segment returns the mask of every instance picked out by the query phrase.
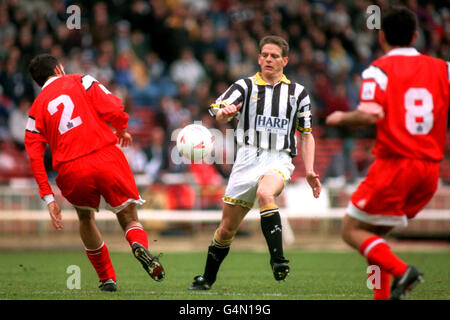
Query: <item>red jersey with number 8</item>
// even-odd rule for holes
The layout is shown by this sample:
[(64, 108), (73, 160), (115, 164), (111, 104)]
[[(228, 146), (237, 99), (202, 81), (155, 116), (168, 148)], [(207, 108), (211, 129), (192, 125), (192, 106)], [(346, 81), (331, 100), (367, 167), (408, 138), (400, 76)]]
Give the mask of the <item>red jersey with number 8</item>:
[(413, 48), (400, 48), (392, 50), (386, 55), (374, 61), (362, 74), (362, 82), (359, 99), (363, 102), (375, 102), (382, 106), (384, 115), (377, 123), (377, 133), (376, 142), (373, 152), (378, 157), (403, 157), (415, 159), (439, 161), (443, 158), (444, 152), (449, 101), (449, 63), (439, 59), (420, 54)]

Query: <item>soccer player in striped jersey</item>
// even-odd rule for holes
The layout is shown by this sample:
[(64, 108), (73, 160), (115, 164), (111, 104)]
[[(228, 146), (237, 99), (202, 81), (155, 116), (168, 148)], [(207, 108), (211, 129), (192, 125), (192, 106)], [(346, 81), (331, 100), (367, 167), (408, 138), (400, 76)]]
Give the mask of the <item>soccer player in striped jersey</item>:
[[(132, 136), (126, 131), (129, 116), (125, 112), (121, 101), (90, 75), (66, 75), (63, 67), (55, 57), (44, 54), (34, 57), (29, 66), (29, 71), (33, 79), (42, 89), (31, 107), (25, 135), (25, 144), (34, 176), (38, 185), (41, 198), (45, 200), (54, 226), (58, 230), (63, 229), (61, 211), (48, 180), (44, 165), (43, 155), (48, 143), (52, 152), (54, 169), (58, 172), (56, 182), (63, 196), (75, 207), (80, 222), (79, 231), (89, 259), (98, 274), (102, 291), (116, 291), (116, 275), (107, 248), (95, 223), (94, 211), (98, 211), (101, 196), (105, 199), (108, 208), (115, 213), (135, 256), (154, 280), (163, 280), (164, 270), (156, 257), (152, 256), (148, 250), (148, 241), (147, 234), (138, 220), (136, 205), (144, 203), (139, 194), (130, 167), (123, 153), (115, 144), (119, 143), (122, 147), (132, 144)], [(108, 122), (114, 128), (115, 132), (110, 129)]]
[[(376, 124), (377, 129), (376, 142), (373, 153), (377, 156), (365, 179), (351, 197), (343, 223), (342, 237), (347, 243), (366, 257), (369, 265), (377, 265), (381, 271), (380, 279), (381, 287), (375, 287), (374, 299), (404, 299), (409, 291), (422, 280), (423, 275), (416, 267), (409, 265), (393, 254), (383, 237), (395, 227), (406, 227), (408, 219), (414, 218), (432, 198), (438, 186), (440, 160), (444, 157), (445, 140), (449, 102), (449, 63), (442, 60), (421, 54), (412, 46), (417, 38), (415, 14), (407, 8), (399, 7), (388, 11), (383, 15), (381, 29), (379, 33), (379, 43), (386, 54), (372, 63), (362, 74), (362, 83), (360, 93), (360, 103), (357, 109), (347, 113), (338, 111), (329, 115), (326, 120), (327, 125), (353, 125)], [(390, 288), (391, 275), (395, 280)]]
[(260, 209), (262, 231), (267, 243), (270, 255), (270, 265), (276, 281), (284, 280), (290, 271), (288, 261), (283, 254), (281, 217), (275, 201), (289, 180), (294, 169), (291, 158), (297, 155), (297, 143), (296, 130), (300, 131), (300, 152), (305, 165), (306, 177), (315, 198), (320, 197), (321, 187), (318, 175), (313, 171), (315, 144), (312, 132), (312, 118), (310, 100), (306, 90), (303, 86), (287, 79), (283, 71), (288, 62), (288, 44), (283, 38), (276, 36), (266, 36), (260, 42), (258, 60), (261, 71), (250, 77), (236, 81), (217, 100), (215, 104), (211, 105), (210, 112), (219, 122), (229, 121), (236, 117), (238, 121), (236, 132), (238, 148), (235, 162), (225, 191), (222, 220), (213, 237), (212, 243), (208, 248), (208, 254), (204, 274), (195, 278), (189, 290), (208, 290), (215, 281), (220, 265), (227, 255), (235, 235), (244, 217), (257, 201)]

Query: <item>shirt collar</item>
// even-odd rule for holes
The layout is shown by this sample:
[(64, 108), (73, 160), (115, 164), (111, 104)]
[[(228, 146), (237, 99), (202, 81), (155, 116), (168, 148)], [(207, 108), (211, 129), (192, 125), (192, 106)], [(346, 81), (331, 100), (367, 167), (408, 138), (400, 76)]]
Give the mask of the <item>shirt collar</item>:
[(41, 90), (43, 89), (51, 83), (57, 79), (61, 77), (59, 76), (53, 76), (49, 78), (44, 84), (41, 89)]
[(415, 56), (420, 54), (415, 48), (411, 47), (405, 47), (403, 48), (396, 48), (389, 51), (386, 55), (389, 56), (395, 55), (410, 56)]
[[(255, 76), (254, 77), (254, 82), (258, 85), (264, 85), (262, 86), (270, 85), (262, 79), (260, 72), (257, 72)], [(280, 80), (280, 82), (282, 82), (286, 84), (290, 84), (291, 82), (291, 81), (287, 79), (287, 77), (283, 74)]]

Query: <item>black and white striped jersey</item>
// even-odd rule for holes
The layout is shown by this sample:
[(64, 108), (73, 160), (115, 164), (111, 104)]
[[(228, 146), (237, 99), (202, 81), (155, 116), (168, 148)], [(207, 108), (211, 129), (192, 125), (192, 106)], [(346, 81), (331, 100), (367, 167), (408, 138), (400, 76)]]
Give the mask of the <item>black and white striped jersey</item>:
[(297, 155), (297, 148), (296, 129), (303, 133), (312, 133), (312, 119), (310, 99), (305, 88), (301, 85), (287, 79), (284, 74), (279, 83), (273, 86), (263, 81), (259, 72), (252, 76), (236, 81), (211, 105), (209, 111), (211, 115), (215, 116), (220, 108), (232, 104), (237, 105), (242, 103), (242, 107), (236, 116), (238, 120), (236, 131), (236, 137), (238, 145), (252, 145), (259, 148), (279, 151), (284, 150), (293, 156)]

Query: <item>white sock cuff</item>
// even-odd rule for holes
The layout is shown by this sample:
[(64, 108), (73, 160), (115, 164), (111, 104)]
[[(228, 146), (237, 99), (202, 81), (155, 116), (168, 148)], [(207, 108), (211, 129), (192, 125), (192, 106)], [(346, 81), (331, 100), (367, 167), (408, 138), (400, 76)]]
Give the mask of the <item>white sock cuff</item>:
[(366, 258), (367, 256), (372, 249), (376, 246), (381, 243), (385, 243), (386, 241), (384, 239), (380, 238), (371, 242), (365, 249), (363, 253), (363, 254)]
[(89, 249), (85, 247), (85, 250), (89, 252), (90, 251), (96, 251), (100, 249), (105, 245), (104, 240), (102, 243), (98, 248), (94, 249)]
[(125, 233), (125, 237), (129, 231), (135, 229), (145, 230), (142, 228), (144, 227), (137, 226), (133, 226), (135, 227), (132, 227), (126, 230)]

